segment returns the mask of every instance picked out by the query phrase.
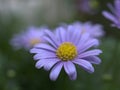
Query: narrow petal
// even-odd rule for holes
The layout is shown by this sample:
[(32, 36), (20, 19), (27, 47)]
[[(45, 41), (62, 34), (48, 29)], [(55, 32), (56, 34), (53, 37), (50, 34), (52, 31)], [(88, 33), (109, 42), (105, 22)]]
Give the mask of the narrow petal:
[(81, 32), (80, 28), (78, 28), (78, 25), (69, 25), (68, 28), (67, 35), (69, 39), (67, 40), (73, 42), (74, 44), (78, 43), (79, 39), (80, 41), (81, 34), (80, 36)]
[(64, 28), (60, 27), (56, 29), (56, 35), (58, 36), (56, 36), (60, 41), (61, 43), (65, 41), (66, 39), (65, 38), (66, 34), (66, 30)]
[(112, 21), (115, 23), (118, 23), (118, 21), (116, 17), (110, 13), (106, 11), (103, 11), (102, 15), (103, 13), (103, 16)]
[(33, 60), (37, 60), (41, 59), (40, 56), (40, 54), (36, 54), (36, 56), (35, 54), (33, 58), (35, 59)]
[(30, 53), (34, 53), (42, 55), (46, 55), (44, 54), (49, 55), (47, 54), (51, 55), (55, 55), (55, 52), (46, 50), (38, 49), (39, 48), (34, 48), (30, 50)]
[(98, 46), (99, 45), (99, 41), (96, 39), (92, 39), (88, 41), (83, 45), (79, 45), (82, 46), (78, 48), (78, 52), (80, 53), (85, 51), (90, 48), (94, 46)]
[(94, 68), (91, 63), (85, 60), (81, 59), (77, 59), (73, 61), (73, 62), (77, 64), (86, 71), (90, 73), (93, 73), (94, 72)]
[(120, 0), (115, 0), (114, 3), (115, 5), (116, 13), (119, 13), (116, 15), (120, 17)]
[(35, 67), (39, 69), (43, 67), (46, 62), (46, 60), (39, 60), (39, 62), (38, 60), (35, 66)]
[(116, 15), (116, 11), (114, 7), (113, 8), (113, 4), (112, 6), (109, 2), (107, 5), (109, 9), (110, 9), (112, 13)]
[(116, 24), (111, 24), (112, 27), (118, 27), (116, 28), (120, 29), (120, 23)]
[(63, 64), (64, 63), (60, 62), (56, 64), (53, 68), (50, 73), (50, 79), (54, 81), (57, 79), (62, 68)]
[(30, 49), (30, 53), (40, 53), (40, 50), (36, 48), (32, 48), (34, 49)]
[(47, 53), (40, 53), (42, 54), (39, 53), (35, 55), (34, 56), (34, 60), (45, 59), (50, 59), (51, 58), (52, 59), (58, 57), (54, 54), (49, 53), (45, 52)]
[(95, 50), (90, 50), (83, 53), (79, 55), (79, 58), (82, 58), (90, 56), (99, 55), (101, 52), (102, 54), (102, 51), (98, 49), (93, 49)]
[(65, 71), (68, 75), (71, 80), (75, 80), (77, 76), (76, 68), (75, 67), (73, 63), (69, 61), (65, 62), (64, 63), (64, 67)]
[(67, 36), (66, 34), (67, 41), (72, 41), (72, 40), (74, 36), (73, 32), (74, 34), (74, 29), (73, 25), (68, 25), (67, 30), (67, 34), (66, 32)]
[(80, 46), (83, 45), (89, 38), (90, 40), (90, 34), (86, 33), (83, 33), (81, 36), (80, 40), (77, 45), (78, 48), (82, 47)]
[(58, 46), (59, 45), (54, 42), (48, 37), (44, 37), (45, 41), (46, 41), (50, 44), (56, 49)]
[(49, 45), (48, 44), (40, 43), (41, 44), (37, 44), (33, 47), (40, 49), (51, 51), (55, 52), (56, 50), (56, 49)]
[(44, 69), (48, 71), (57, 63), (60, 61), (61, 60), (59, 60), (55, 58), (56, 59), (48, 59), (45, 65), (44, 64)]
[[(45, 33), (48, 38), (45, 38), (45, 40), (46, 40), (51, 44), (55, 46), (57, 49), (57, 47), (59, 44), (60, 43), (57, 39), (57, 38), (51, 31), (47, 30), (46, 29)], [(51, 42), (55, 43), (53, 44), (49, 42)]]
[(96, 56), (90, 56), (85, 58), (83, 58), (91, 63), (96, 64), (100, 64), (101, 63), (101, 59)]

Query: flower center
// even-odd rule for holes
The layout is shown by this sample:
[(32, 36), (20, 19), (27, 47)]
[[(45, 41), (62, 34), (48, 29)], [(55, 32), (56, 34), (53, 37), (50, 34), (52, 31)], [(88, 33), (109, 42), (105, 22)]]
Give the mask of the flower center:
[(38, 39), (32, 39), (31, 38), (30, 43), (32, 46), (39, 43), (41, 41)]
[(77, 49), (76, 48), (73, 44), (69, 42), (64, 42), (66, 43), (62, 43), (58, 48), (56, 52), (56, 54), (58, 57), (59, 58), (64, 61), (72, 60), (76, 57), (77, 53)]

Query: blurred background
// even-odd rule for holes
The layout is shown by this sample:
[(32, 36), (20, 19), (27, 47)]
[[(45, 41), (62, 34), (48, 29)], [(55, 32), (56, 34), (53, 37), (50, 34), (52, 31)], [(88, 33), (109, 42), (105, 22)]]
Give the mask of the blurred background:
[[(112, 3), (115, 1), (111, 0), (0, 0), (0, 90), (120, 90), (120, 69), (119, 71), (120, 65), (120, 31), (119, 29), (110, 27), (110, 23), (109, 20), (105, 19), (101, 14), (103, 10), (109, 10), (107, 6), (105, 5), (109, 2)], [(22, 49), (15, 51), (10, 44), (10, 41), (14, 34), (20, 32), (30, 26), (36, 26), (38, 27), (42, 25), (47, 25), (51, 28), (55, 28), (57, 26), (61, 23), (72, 23), (76, 21), (80, 21), (84, 22), (87, 21), (91, 21), (94, 23), (98, 23), (103, 25), (104, 26), (105, 36), (100, 40), (101, 44), (100, 47), (103, 51), (103, 52), (100, 56), (103, 62), (99, 65), (94, 65), (95, 69), (95, 71), (92, 75), (86, 72), (79, 68), (77, 68), (78, 74), (77, 80), (73, 81), (72, 82), (62, 70), (62, 72), (57, 80), (57, 81), (52, 82), (49, 78), (49, 72), (47, 72), (42, 69), (39, 70), (35, 68), (35, 62), (32, 57), (34, 55), (32, 55), (27, 51), (23, 49)]]

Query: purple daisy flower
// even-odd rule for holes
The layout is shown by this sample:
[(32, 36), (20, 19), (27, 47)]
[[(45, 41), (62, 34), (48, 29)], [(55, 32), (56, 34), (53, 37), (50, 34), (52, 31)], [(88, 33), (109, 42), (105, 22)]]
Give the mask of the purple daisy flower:
[(11, 45), (16, 49), (18, 49), (23, 48), (28, 49), (32, 48), (35, 44), (39, 43), (44, 42), (43, 36), (44, 36), (43, 30), (46, 29), (44, 27), (38, 28), (34, 27), (30, 27), (26, 30), (28, 31), (24, 31), (18, 34), (14, 35), (14, 36), (10, 42)]
[(114, 7), (109, 3), (108, 2), (108, 6), (112, 13), (108, 12), (109, 11), (104, 11), (102, 12), (103, 16), (113, 22), (113, 24), (111, 24), (111, 26), (116, 27), (120, 29), (120, 0), (115, 0), (114, 3)]
[[(102, 51), (98, 49), (93, 49), (92, 51), (91, 47), (98, 45), (98, 40), (94, 38), (88, 38), (90, 37), (88, 33), (81, 34), (80, 35), (80, 31), (76, 28), (73, 26), (71, 25), (66, 28), (64, 27), (59, 27), (56, 29), (56, 33), (52, 33), (51, 31), (47, 30), (45, 32), (45, 40), (50, 44), (44, 43), (38, 44), (34, 46), (34, 48), (29, 51), (32, 53), (36, 53), (34, 57), (34, 60), (38, 61), (37, 62), (35, 66), (39, 69), (43, 67), (46, 71), (51, 70), (50, 75), (50, 79), (55, 81), (58, 77), (62, 68), (63, 67), (65, 71), (71, 80), (75, 80), (77, 77), (77, 72), (74, 64), (76, 64), (78, 65), (86, 71), (90, 73), (93, 73), (94, 71), (94, 66), (93, 68), (92, 64), (100, 64), (101, 62), (100, 58), (98, 58), (98, 55), (103, 52)], [(82, 30), (81, 32), (82, 33)]]
[[(80, 32), (85, 33), (89, 33), (91, 38), (99, 38), (103, 36), (104, 36), (105, 33), (103, 29), (103, 26), (99, 24), (92, 24), (92, 22), (85, 22), (85, 23), (77, 21), (77, 22), (72, 23), (71, 25), (75, 28), (77, 28)], [(63, 28), (67, 28), (68, 25), (64, 23), (60, 24), (60, 26), (65, 27)]]
[(82, 33), (89, 33), (92, 38), (99, 38), (103, 36), (104, 36), (103, 26), (99, 24), (94, 24), (94, 25), (90, 22), (86, 22), (84, 23), (80, 22), (76, 22), (72, 24), (73, 26), (78, 28), (78, 30), (82, 30)]

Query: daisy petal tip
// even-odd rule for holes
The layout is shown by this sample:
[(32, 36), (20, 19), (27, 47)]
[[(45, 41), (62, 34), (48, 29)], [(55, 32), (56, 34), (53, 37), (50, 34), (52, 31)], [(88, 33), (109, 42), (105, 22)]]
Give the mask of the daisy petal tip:
[(31, 49), (30, 48), (29, 53), (33, 53), (33, 50)]
[(96, 63), (97, 64), (101, 64), (101, 60)]
[(88, 72), (91, 74), (95, 72), (93, 71), (95, 71), (93, 67), (90, 67)]
[(39, 58), (35, 56), (32, 58), (36, 61), (40, 59), (41, 58)]
[(99, 52), (100, 54), (104, 52), (102, 51), (101, 49)]
[(38, 69), (42, 68), (43, 65), (39, 60), (35, 65), (36, 68)]
[(50, 69), (50, 67), (44, 66), (44, 70), (49, 71)]
[(57, 77), (54, 77), (54, 76), (50, 74), (49, 78), (50, 76), (50, 80), (55, 81), (57, 80)]
[(77, 79), (77, 75), (73, 75), (69, 77), (71, 81), (72, 80), (76, 80)]
[(35, 53), (35, 49), (33, 48), (28, 51), (31, 53)]

